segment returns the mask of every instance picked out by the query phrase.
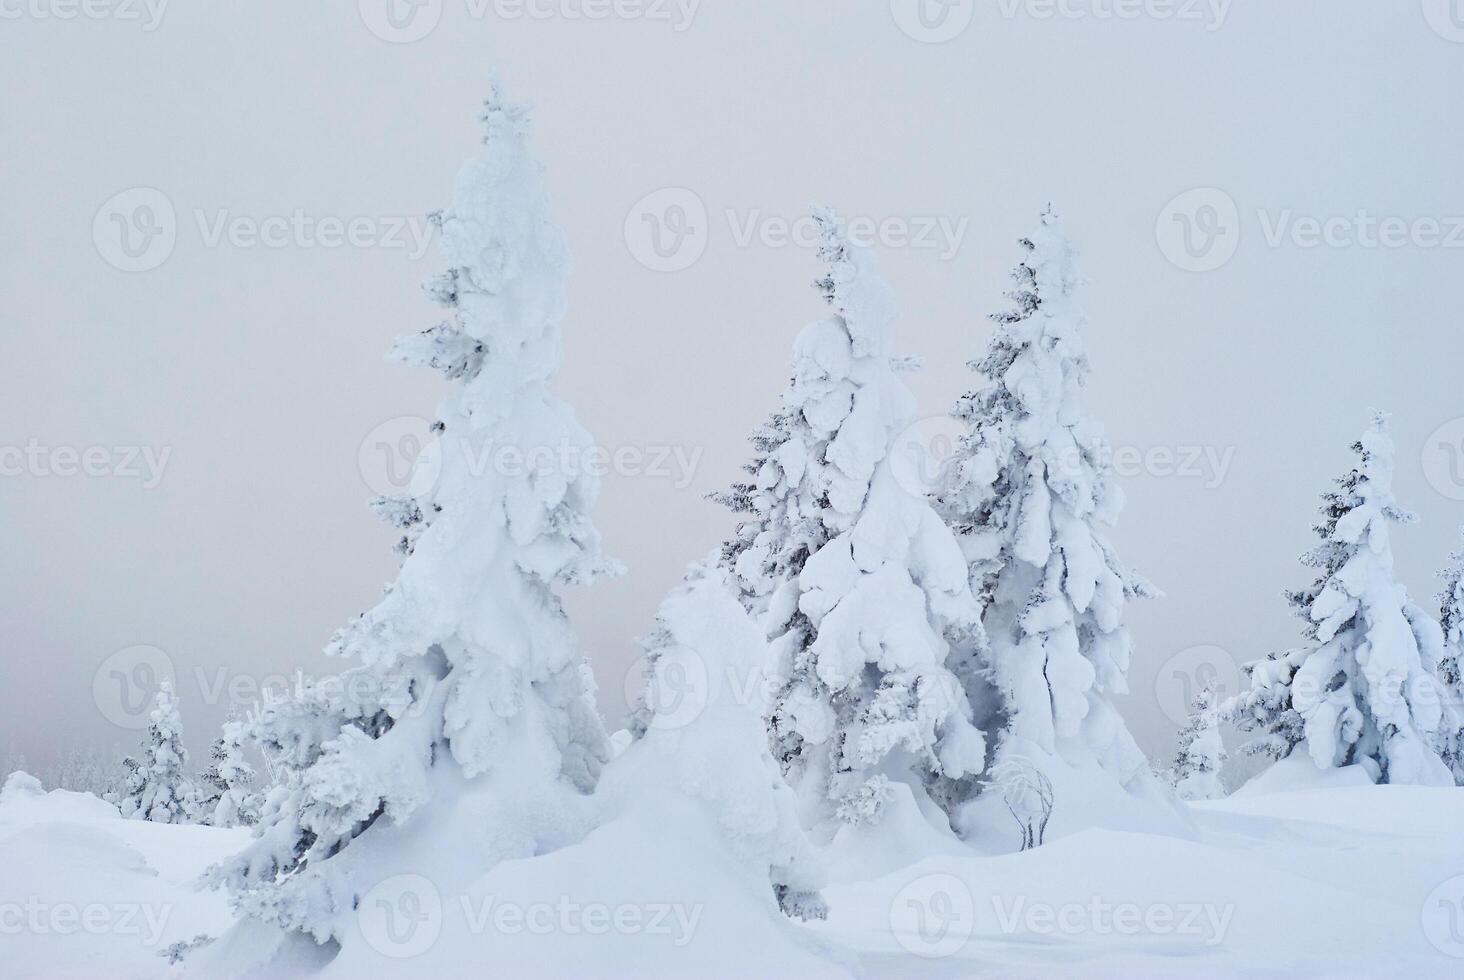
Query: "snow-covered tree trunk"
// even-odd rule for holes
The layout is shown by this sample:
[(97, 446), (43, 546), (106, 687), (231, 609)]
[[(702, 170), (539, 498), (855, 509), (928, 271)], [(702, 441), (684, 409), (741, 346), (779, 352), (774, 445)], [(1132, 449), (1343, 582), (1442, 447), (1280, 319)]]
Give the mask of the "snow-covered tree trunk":
[(590, 437), (547, 385), (558, 369), (568, 256), (562, 231), (549, 220), (540, 165), (530, 153), (528, 111), (504, 100), (495, 87), (484, 110), (485, 146), (457, 175), (452, 208), (438, 220), (448, 268), (428, 285), (428, 294), (447, 310), (447, 321), (397, 344), (395, 355), (411, 364), (437, 368), (453, 383), (433, 426), (438, 438), (417, 459), (408, 496), (376, 501), (376, 510), (401, 530), (402, 570), (379, 603), (337, 634), (328, 651), (360, 664), (333, 683), (312, 685), (290, 704), (268, 704), (254, 726), (283, 783), (269, 795), (255, 844), (213, 876), (232, 885), (247, 911), (325, 940), (342, 935), (342, 916), (360, 896), (361, 836), (370, 833), (377, 849), (390, 847), (388, 824), (450, 816), (455, 798), (474, 809), (474, 838), (439, 843), (461, 855), (454, 867), (481, 872), (506, 854), (533, 850), (541, 828), (520, 813), (547, 795), (590, 792), (609, 753), (588, 675), (555, 587), (588, 582), (618, 567), (604, 558), (588, 513), (599, 489), (595, 473), (573, 463), (591, 449)]
[(896, 376), (891, 349), (892, 296), (867, 251), (853, 244), (831, 211), (819, 211), (820, 255), (829, 271), (817, 284), (833, 314), (805, 328), (796, 341), (792, 380), (779, 411), (754, 436), (753, 478), (721, 498), (748, 517), (723, 555), (745, 605), (761, 622), (772, 645), (771, 681), (775, 688), (768, 720), (775, 756), (801, 797), (805, 821), (831, 832), (843, 822), (875, 821), (890, 794), (889, 781), (904, 781), (946, 803), (983, 769), (986, 748), (963, 692), (946, 664), (953, 644), (979, 645), (978, 617), (956, 541), (920, 493), (901, 485), (890, 468), (890, 448), (915, 417), (914, 397)]
[(1395, 503), (1392, 486), (1394, 448), (1381, 413), (1354, 448), (1360, 464), (1337, 481), (1338, 490), (1324, 494), (1323, 521), (1315, 527), (1322, 544), (1303, 557), (1303, 564), (1320, 570), (1314, 586), (1291, 594), (1290, 601), (1313, 645), (1246, 666), (1252, 685), (1224, 710), (1243, 730), (1262, 732), (1253, 750), (1281, 759), (1302, 743), (1319, 769), (1361, 764), (1377, 782), (1446, 785), (1454, 782), (1438, 751), (1443, 694), (1427, 663), (1442, 654), (1443, 636), (1437, 624), (1408, 600), (1405, 588), (1394, 580), (1388, 525), (1417, 519)]
[(982, 599), (989, 654), (968, 659), (961, 677), (981, 711), (976, 724), (1000, 736), (997, 751), (1002, 758), (1055, 755), (1077, 765), (1094, 759), (1124, 787), (1152, 773), (1108, 696), (1126, 692), (1131, 643), (1123, 619), (1127, 600), (1156, 594), (1150, 585), (1124, 567), (1103, 534), (1122, 510), (1122, 492), (1112, 481), (1110, 453), (1100, 425), (1088, 415), (1082, 395), (1089, 366), (1080, 331), (1087, 320), (1073, 298), (1080, 281), (1057, 215), (1048, 209), (1033, 236), (1021, 242), (1025, 255), (1013, 273), (1012, 310), (993, 316), (997, 328), (984, 357), (970, 366), (987, 380), (983, 388), (960, 399), (953, 414), (969, 427), (943, 474), (936, 505), (958, 537), (969, 564), (972, 585)]
[(1226, 757), (1219, 727), (1220, 720), (1213, 691), (1207, 687), (1197, 692), (1190, 706), (1190, 723), (1180, 734), (1177, 756), (1170, 775), (1172, 784), (1180, 798), (1188, 801), (1220, 799), (1225, 795), (1221, 778), (1221, 770)]
[(123, 787), (113, 799), (124, 817), (164, 823), (192, 823), (193, 815), (190, 800), (195, 797), (195, 789), (187, 774), (188, 754), (182, 743), (182, 725), (171, 682), (165, 678), (160, 683), (151, 713), (147, 741), (140, 759), (124, 759), (127, 775)]

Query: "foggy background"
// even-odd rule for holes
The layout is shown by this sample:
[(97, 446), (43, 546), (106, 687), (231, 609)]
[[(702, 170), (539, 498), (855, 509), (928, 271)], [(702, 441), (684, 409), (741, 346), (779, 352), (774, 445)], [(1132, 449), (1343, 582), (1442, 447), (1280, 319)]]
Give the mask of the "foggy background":
[[(476, 113), (495, 69), (513, 98), (535, 103), (535, 145), (575, 261), (558, 388), (602, 447), (645, 452), (644, 466), (608, 476), (594, 518), (629, 574), (566, 597), (612, 728), (620, 726), (638, 637), (684, 569), (730, 533), (732, 516), (703, 496), (739, 477), (747, 433), (778, 403), (797, 329), (822, 314), (812, 248), (779, 242), (777, 229), (823, 201), (854, 217), (959, 224), (962, 235), (927, 248), (887, 233), (875, 248), (901, 303), (897, 345), (927, 362), (909, 381), (928, 416), (940, 416), (969, 385), (1021, 237), (1051, 200), (1083, 254), (1093, 410), (1113, 441), (1150, 461), (1122, 480), (1130, 500), (1114, 543), (1168, 597), (1130, 607), (1136, 653), (1122, 712), (1155, 763), (1168, 762), (1182, 693), (1195, 680), (1233, 688), (1234, 665), (1300, 640), (1280, 592), (1311, 581), (1295, 557), (1310, 545), (1318, 495), (1353, 462), (1348, 449), (1375, 406), (1394, 412), (1400, 500), (1424, 519), (1394, 536), (1400, 578), (1428, 608), (1464, 514), (1462, 214), (1464, 13), (1458, 0), (1299, 0), (1118, 8), (1074, 0), (1049, 18), (1042, 0), (928, 3), (921, 21), (913, 0), (652, 2), (425, 0), (168, 4), (97, 0), (90, 15), (61, 0), (0, 0), (3, 169), (0, 198), (0, 463), (36, 451), (0, 478), (0, 754), (12, 745), (39, 769), (70, 744), (137, 745), (146, 713), (120, 718), (106, 691), (160, 651), (175, 674), (195, 765), (220, 721), (273, 677), (339, 670), (319, 649), (395, 575), (394, 534), (364, 506), (413, 439), (446, 387), (438, 375), (385, 360), (392, 338), (439, 321), (418, 285), (439, 266), (394, 224), (448, 206), (452, 177), (482, 137)], [(360, 245), (326, 246), (293, 230), (276, 246), (250, 242), (247, 227), (290, 216), (363, 222)], [(116, 218), (158, 228), (157, 193), (174, 209), (175, 240), (162, 258), (120, 252)], [(1404, 242), (1370, 245), (1359, 212), (1415, 222)], [(658, 221), (682, 243), (670, 257), (646, 249)], [(1324, 241), (1307, 246), (1305, 219), (1336, 219)], [(99, 447), (92, 477), (67, 458)], [(695, 467), (649, 463), (675, 449)], [(208, 243), (221, 219), (240, 232)]]

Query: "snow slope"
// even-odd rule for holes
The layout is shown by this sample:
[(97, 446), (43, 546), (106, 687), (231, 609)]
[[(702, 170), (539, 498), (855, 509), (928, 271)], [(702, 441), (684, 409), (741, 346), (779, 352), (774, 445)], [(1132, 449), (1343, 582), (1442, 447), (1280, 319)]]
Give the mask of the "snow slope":
[(165, 976), (167, 965), (159, 953), (168, 946), (203, 933), (218, 934), (234, 921), (223, 894), (193, 890), (192, 881), (205, 866), (242, 847), (249, 831), (170, 825), (121, 818), (117, 808), (90, 795), (59, 790), (46, 793), (37, 780), (18, 772), (6, 781), (0, 801), (0, 975), (25, 978), (104, 977), (123, 979)]
[[(1065, 835), (1031, 852), (988, 856), (942, 844), (939, 855), (864, 879), (842, 872), (826, 890), (830, 919), (801, 925), (778, 915), (763, 888), (724, 846), (717, 814), (684, 793), (643, 789), (582, 841), (549, 853), (503, 862), (478, 880), (433, 894), (401, 874), (358, 909), (359, 937), (316, 975), (449, 978), (485, 975), (548, 977), (1047, 977), (1459, 977), (1464, 970), (1464, 943), (1454, 940), (1448, 913), (1464, 895), (1464, 792), (1448, 788), (1358, 785), (1339, 780), (1278, 793), (1255, 788), (1227, 800), (1189, 805), (1194, 838), (1098, 828)], [(195, 893), (188, 884), (204, 866), (243, 844), (243, 832), (122, 820), (111, 807), (83, 794), (44, 793), (20, 776), (0, 796), (2, 974), (24, 977), (294, 976), (318, 968), (327, 953), (304, 940), (257, 973), (265, 932), (246, 925), (170, 969), (156, 950), (200, 932), (221, 935), (233, 921), (220, 895)], [(140, 912), (132, 930), (16, 930), (16, 909), (28, 899), (51, 907), (103, 908), (155, 910), (156, 930)], [(905, 856), (873, 855), (871, 870)], [(416, 910), (415, 929), (391, 917)]]

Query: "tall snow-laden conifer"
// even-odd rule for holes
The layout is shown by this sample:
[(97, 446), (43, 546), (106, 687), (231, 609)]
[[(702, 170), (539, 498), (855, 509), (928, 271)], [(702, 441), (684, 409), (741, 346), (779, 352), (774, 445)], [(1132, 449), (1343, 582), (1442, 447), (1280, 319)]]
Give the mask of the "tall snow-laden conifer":
[(954, 640), (968, 647), (979, 642), (979, 622), (960, 553), (951, 534), (921, 494), (901, 485), (889, 466), (890, 446), (915, 417), (914, 398), (895, 374), (890, 335), (894, 301), (867, 251), (851, 242), (832, 211), (815, 213), (821, 232), (819, 255), (829, 270), (816, 284), (833, 313), (803, 330), (795, 345), (793, 375), (779, 411), (753, 437), (752, 478), (721, 498), (747, 518), (723, 554), (745, 605), (760, 621), (771, 642), (769, 729), (775, 756), (800, 796), (805, 821), (830, 833), (843, 822), (876, 821), (897, 780), (947, 803), (983, 768), (986, 750), (963, 692), (946, 664)]
[(231, 886), (246, 912), (327, 941), (349, 934), (352, 907), (374, 883), (371, 854), (396, 853), (392, 826), (425, 819), (455, 827), (462, 839), (425, 841), (419, 829), (410, 845), (452, 852), (451, 871), (480, 874), (499, 859), (544, 850), (555, 818), (592, 789), (609, 751), (588, 675), (556, 590), (613, 571), (589, 517), (599, 481), (586, 467), (565, 464), (590, 450), (590, 437), (548, 385), (558, 369), (568, 256), (562, 231), (549, 220), (540, 165), (530, 152), (527, 109), (505, 101), (495, 84), (482, 116), (487, 130), (483, 148), (457, 175), (452, 207), (437, 218), (447, 269), (428, 284), (427, 293), (447, 311), (445, 321), (396, 345), (394, 355), (410, 364), (438, 369), (452, 383), (433, 426), (438, 438), (418, 457), (408, 495), (375, 501), (377, 512), (403, 531), (401, 571), (380, 602), (338, 633), (327, 651), (359, 664), (332, 682), (312, 685), (292, 701), (268, 705), (254, 726), (283, 786), (271, 793), (253, 846), (214, 873)]
[(147, 741), (140, 759), (124, 759), (127, 777), (115, 801), (124, 817), (164, 823), (191, 823), (190, 801), (195, 793), (187, 774), (188, 754), (182, 743), (182, 725), (171, 681), (165, 679), (160, 682), (151, 713)]
[(1302, 743), (1315, 764), (1322, 769), (1358, 764), (1378, 782), (1447, 785), (1453, 781), (1436, 748), (1442, 716), (1441, 690), (1424, 663), (1429, 651), (1440, 652), (1444, 641), (1438, 625), (1408, 600), (1406, 589), (1395, 581), (1388, 525), (1417, 520), (1395, 503), (1392, 486), (1394, 448), (1384, 416), (1380, 414), (1353, 448), (1359, 464), (1337, 481), (1337, 489), (1323, 495), (1322, 522), (1314, 528), (1322, 543), (1302, 557), (1303, 564), (1319, 570), (1314, 586), (1288, 595), (1295, 612), (1305, 623), (1310, 646), (1246, 666), (1252, 684), (1225, 711), (1243, 730), (1262, 733), (1249, 750), (1281, 759)]
[(1089, 364), (1081, 334), (1086, 318), (1073, 299), (1080, 280), (1057, 214), (1048, 209), (1034, 234), (1020, 243), (1025, 254), (1013, 273), (1012, 310), (992, 316), (997, 328), (985, 355), (970, 365), (987, 381), (984, 388), (962, 397), (953, 414), (969, 426), (936, 491), (937, 506), (956, 533), (970, 565), (971, 581), (982, 600), (990, 654), (962, 677), (981, 709), (977, 724), (999, 736), (998, 753), (1008, 758), (1052, 754), (1078, 765), (1093, 759), (1126, 787), (1151, 771), (1108, 696), (1126, 692), (1131, 641), (1122, 619), (1128, 600), (1156, 594), (1149, 584), (1125, 568), (1103, 534), (1122, 511), (1123, 493), (1112, 481), (1111, 454), (1100, 425), (1087, 413), (1083, 395)]

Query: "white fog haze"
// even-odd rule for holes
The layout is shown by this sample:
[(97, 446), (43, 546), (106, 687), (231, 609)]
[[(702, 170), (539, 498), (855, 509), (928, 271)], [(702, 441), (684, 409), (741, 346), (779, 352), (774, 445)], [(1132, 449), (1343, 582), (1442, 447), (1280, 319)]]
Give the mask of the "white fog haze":
[[(1440, 571), (1464, 544), (1464, 124), (1464, 9), (1457, 0), (1118, 3), (1021, 0), (773, 0), (224, 2), (0, 0), (0, 203), (7, 233), (0, 237), (0, 751), (38, 777), (69, 753), (135, 754), (148, 732), (143, 687), (171, 671), (185, 746), (200, 769), (221, 726), (298, 673), (320, 679), (351, 666), (323, 649), (398, 577), (400, 531), (372, 514), (371, 497), (409, 492), (413, 460), (457, 384), (387, 357), (395, 340), (448, 319), (422, 286), (447, 266), (436, 212), (454, 207), (456, 175), (484, 146), (483, 104), (496, 77), (510, 101), (532, 105), (528, 142), (569, 254), (560, 371), (549, 383), (593, 441), (553, 460), (558, 468), (604, 472), (589, 518), (625, 574), (560, 592), (607, 731), (627, 728), (644, 681), (640, 659), (663, 599), (744, 520), (708, 496), (746, 478), (750, 433), (781, 407), (801, 329), (828, 316), (814, 208), (834, 207), (893, 292), (892, 353), (921, 361), (896, 376), (915, 397), (916, 440), (947, 455), (962, 427), (948, 413), (986, 380), (967, 365), (987, 352), (1024, 246), (1050, 206), (1076, 251), (1089, 414), (1103, 425), (1124, 510), (1109, 539), (1123, 563), (1163, 594), (1127, 603), (1128, 689), (1111, 700), (1149, 765), (1169, 767), (1198, 686), (1237, 696), (1241, 664), (1314, 642), (1285, 598), (1318, 579), (1297, 557), (1315, 546), (1320, 495), (1358, 462), (1351, 449), (1380, 410), (1390, 415), (1395, 501), (1420, 519), (1393, 529), (1394, 574), (1412, 601), (1437, 618)], [(678, 642), (734, 645), (736, 609), (692, 591), (661, 625)], [(779, 938), (754, 971), (836, 966)], [(1320, 922), (1334, 913), (1328, 887), (1294, 894)], [(1156, 836), (1153, 864), (1187, 861), (1177, 837)], [(856, 975), (897, 975), (893, 953), (880, 953)], [(1228, 788), (1265, 766), (1233, 753)], [(902, 866), (892, 857), (840, 880), (873, 880)], [(537, 880), (532, 868), (508, 871), (496, 895)], [(1058, 779), (1058, 832), (1074, 789)], [(927, 852), (916, 836), (898, 854), (910, 865)], [(1416, 932), (1418, 894), (1397, 901)]]

